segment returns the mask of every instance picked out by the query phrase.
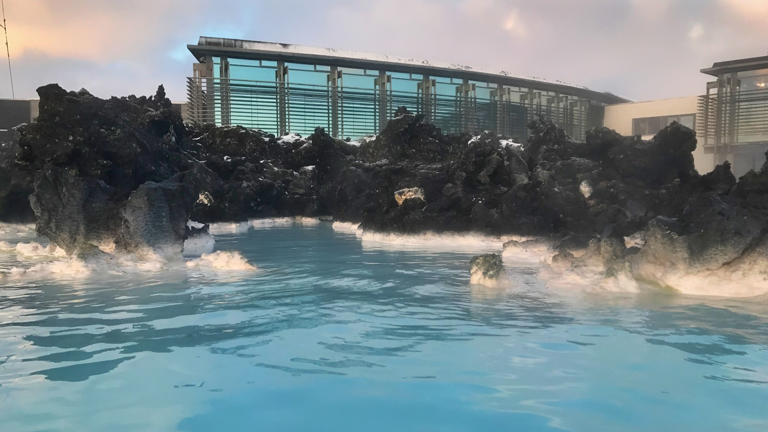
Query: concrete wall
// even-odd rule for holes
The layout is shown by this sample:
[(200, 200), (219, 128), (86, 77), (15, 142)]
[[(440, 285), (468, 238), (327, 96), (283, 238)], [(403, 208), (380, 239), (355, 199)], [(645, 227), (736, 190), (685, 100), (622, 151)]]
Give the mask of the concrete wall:
[(38, 116), (38, 100), (22, 100), (0, 99), (0, 129), (10, 129), (23, 123), (28, 123)]
[[(604, 118), (604, 126), (612, 129), (623, 135), (628, 136), (632, 135), (632, 129), (633, 119), (651, 117), (674, 115), (694, 114), (697, 112), (698, 96), (686, 97), (649, 101), (618, 104), (606, 106)], [(712, 153), (706, 153), (700, 145), (693, 153), (696, 169), (702, 174), (711, 171), (714, 167), (714, 161)]]

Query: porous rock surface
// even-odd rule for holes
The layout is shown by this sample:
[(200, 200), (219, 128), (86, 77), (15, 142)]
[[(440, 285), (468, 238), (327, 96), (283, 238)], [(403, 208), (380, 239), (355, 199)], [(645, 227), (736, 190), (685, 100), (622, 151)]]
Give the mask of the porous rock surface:
[(470, 262), (470, 282), (476, 284), (491, 286), (495, 286), (499, 281), (503, 273), (503, 264), (502, 257), (498, 254), (484, 254), (472, 258)]

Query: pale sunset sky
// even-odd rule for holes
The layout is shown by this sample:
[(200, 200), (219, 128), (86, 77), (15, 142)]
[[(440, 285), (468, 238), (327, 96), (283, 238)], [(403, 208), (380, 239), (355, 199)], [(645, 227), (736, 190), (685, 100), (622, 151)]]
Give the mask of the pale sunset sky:
[[(190, 75), (194, 59), (185, 47), (203, 35), (293, 43), (468, 65), (491, 71), (504, 70), (519, 76), (558, 80), (616, 94), (634, 100), (643, 100), (701, 94), (708, 77), (698, 71), (716, 61), (768, 55), (768, 0), (329, 0), (317, 1), (273, 0), (4, 0), (17, 98), (36, 98), (36, 87), (54, 81), (69, 89), (85, 88), (99, 96), (151, 93), (162, 82), (172, 100), (185, 100), (185, 77)], [(4, 58), (0, 74), (0, 98), (11, 97), (7, 66)]]

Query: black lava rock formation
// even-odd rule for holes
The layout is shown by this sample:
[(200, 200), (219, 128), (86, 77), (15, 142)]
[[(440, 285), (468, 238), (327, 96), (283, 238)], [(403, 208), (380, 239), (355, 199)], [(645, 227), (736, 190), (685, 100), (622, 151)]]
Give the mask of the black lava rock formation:
[(19, 152), (18, 137), (14, 130), (7, 140), (0, 140), (0, 221), (15, 223), (29, 223), (35, 221), (35, 216), (29, 203), (29, 196), (33, 191), (32, 185), (33, 181), (31, 172), (18, 168), (15, 162), (16, 156)]
[[(320, 128), (308, 137), (279, 137), (239, 127), (185, 126), (160, 89), (154, 97), (99, 99), (84, 91), (68, 93), (56, 85), (40, 87), (40, 115), (37, 121), (20, 129), (18, 147), (2, 147), (0, 162), (5, 169), (0, 174), (0, 220), (29, 219), (22, 201), (27, 193), (40, 233), (69, 252), (85, 251), (108, 241), (127, 251), (171, 245), (180, 248), (188, 218), (204, 223), (262, 217), (330, 215), (339, 220), (361, 223), (364, 229), (404, 232), (437, 231), (477, 231), (496, 234), (509, 233), (542, 236), (551, 240), (559, 253), (558, 262), (579, 263), (572, 251), (586, 248), (592, 251), (587, 257), (603, 256), (638, 269), (636, 273), (649, 280), (662, 280), (647, 264), (670, 259), (668, 251), (675, 250), (687, 267), (712, 270), (729, 266), (768, 249), (768, 166), (735, 180), (727, 162), (702, 177), (694, 168), (692, 153), (696, 146), (695, 132), (674, 122), (649, 141), (624, 137), (602, 127), (589, 132), (585, 143), (573, 143), (560, 128), (545, 120), (530, 123), (531, 134), (524, 145), (501, 140), (493, 134), (447, 136), (420, 116), (400, 110), (377, 137), (357, 147), (329, 136)], [(624, 238), (643, 237), (641, 242), (630, 246)]]
[(69, 253), (89, 253), (100, 245), (114, 243), (120, 249), (135, 250), (145, 246), (153, 248), (163, 243), (180, 248), (189, 214), (199, 194), (201, 174), (196, 172), (193, 180), (184, 173), (207, 170), (188, 152), (191, 145), (179, 114), (172, 110), (161, 86), (155, 97), (98, 99), (85, 91), (67, 92), (56, 84), (39, 87), (40, 107), (38, 120), (22, 128), (15, 165), (32, 177), (33, 190), (28, 200), (36, 217), (38, 232)]

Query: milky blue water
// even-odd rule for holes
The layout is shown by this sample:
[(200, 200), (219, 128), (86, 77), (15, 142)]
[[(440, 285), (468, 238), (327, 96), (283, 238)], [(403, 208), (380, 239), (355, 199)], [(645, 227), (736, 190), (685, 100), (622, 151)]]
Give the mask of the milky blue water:
[(364, 248), (355, 236), (336, 233), (327, 225), (309, 228), (285, 227), (217, 237), (217, 249), (239, 251), (261, 270), (250, 274), (208, 274), (179, 271), (75, 280), (0, 279), (0, 431), (534, 431), (699, 431), (768, 431), (768, 308), (766, 299), (720, 300), (660, 294), (565, 294), (552, 291), (537, 280), (535, 268), (513, 268), (516, 282), (496, 290), (469, 285), (468, 254)]

